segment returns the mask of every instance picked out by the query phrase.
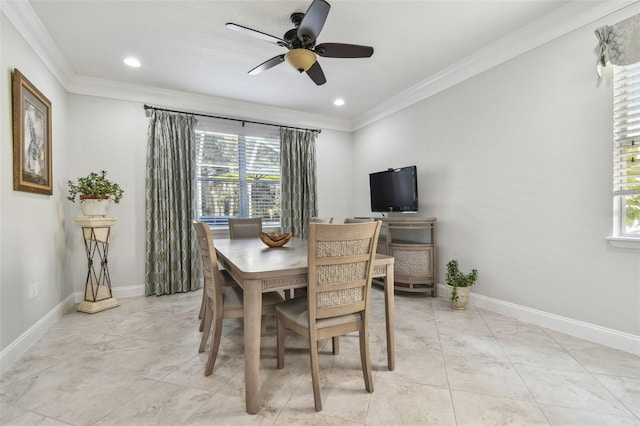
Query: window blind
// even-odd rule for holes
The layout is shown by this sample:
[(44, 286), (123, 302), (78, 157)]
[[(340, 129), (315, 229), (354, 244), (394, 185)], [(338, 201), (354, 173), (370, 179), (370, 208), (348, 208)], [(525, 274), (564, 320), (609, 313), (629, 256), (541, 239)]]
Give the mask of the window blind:
[(613, 155), (614, 167), (614, 195), (640, 195), (640, 62), (627, 66), (614, 66), (614, 151)]
[(206, 222), (213, 226), (228, 226), (228, 217), (263, 217), (263, 226), (277, 226), (280, 222), (280, 140), (273, 133), (266, 132), (256, 135), (246, 131), (230, 133), (224, 133), (208, 130), (196, 129), (197, 169), (197, 203), (199, 220)]

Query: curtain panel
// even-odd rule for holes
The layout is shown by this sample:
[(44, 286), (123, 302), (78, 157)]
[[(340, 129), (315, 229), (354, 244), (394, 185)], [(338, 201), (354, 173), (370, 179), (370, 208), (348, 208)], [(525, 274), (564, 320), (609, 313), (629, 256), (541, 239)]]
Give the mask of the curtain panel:
[(598, 76), (601, 76), (602, 68), (606, 67), (609, 63), (615, 65), (629, 65), (640, 61), (640, 13), (629, 18), (610, 26), (606, 25), (596, 29), (595, 34), (599, 41), (599, 49), (597, 67)]
[(145, 201), (146, 223), (145, 296), (171, 294), (196, 290), (201, 287), (201, 262), (191, 221), (196, 217), (195, 198), (195, 128), (197, 121), (193, 115), (172, 113), (158, 110), (150, 110), (146, 112), (149, 117)]
[(281, 228), (283, 232), (291, 232), (294, 236), (307, 239), (308, 224), (312, 217), (317, 216), (317, 197), (315, 145), (316, 133), (310, 130), (305, 131), (286, 128), (281, 128), (281, 148), (280, 153), (281, 159)]

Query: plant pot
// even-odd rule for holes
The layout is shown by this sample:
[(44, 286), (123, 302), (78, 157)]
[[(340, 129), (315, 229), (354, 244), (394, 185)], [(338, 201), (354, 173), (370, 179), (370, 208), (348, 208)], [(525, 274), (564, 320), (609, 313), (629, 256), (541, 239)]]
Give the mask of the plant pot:
[(469, 287), (457, 287), (457, 293), (458, 297), (456, 301), (452, 300), (451, 305), (452, 308), (458, 310), (462, 310), (466, 309), (467, 304), (469, 295)]
[(99, 216), (104, 217), (106, 216), (108, 212), (111, 205), (111, 200), (107, 198), (100, 199), (94, 198), (90, 198), (85, 196), (81, 196), (80, 205), (81, 211), (84, 216), (93, 217)]

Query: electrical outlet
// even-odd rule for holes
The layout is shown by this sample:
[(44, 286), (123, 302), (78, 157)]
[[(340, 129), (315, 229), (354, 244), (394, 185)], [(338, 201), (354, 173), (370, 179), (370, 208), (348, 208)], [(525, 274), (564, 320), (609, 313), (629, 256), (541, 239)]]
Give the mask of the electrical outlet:
[(29, 299), (33, 299), (38, 296), (39, 292), (39, 283), (35, 283), (29, 286)]

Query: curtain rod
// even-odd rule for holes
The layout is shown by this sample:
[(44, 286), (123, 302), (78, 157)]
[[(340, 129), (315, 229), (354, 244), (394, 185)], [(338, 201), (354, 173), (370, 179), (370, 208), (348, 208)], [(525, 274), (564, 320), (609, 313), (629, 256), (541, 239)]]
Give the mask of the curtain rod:
[(244, 119), (240, 119), (213, 115), (197, 113), (188, 112), (157, 107), (152, 106), (145, 104), (143, 109), (147, 110), (152, 109), (161, 111), (193, 115), (218, 119), (229, 120), (239, 122), (241, 122), (244, 127), (244, 123), (249, 123), (290, 129), (310, 131), (314, 132), (321, 133), (321, 129), (314, 129), (295, 127), (262, 122), (255, 121)]

